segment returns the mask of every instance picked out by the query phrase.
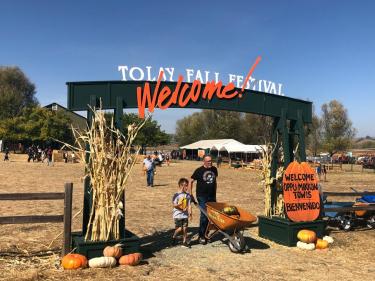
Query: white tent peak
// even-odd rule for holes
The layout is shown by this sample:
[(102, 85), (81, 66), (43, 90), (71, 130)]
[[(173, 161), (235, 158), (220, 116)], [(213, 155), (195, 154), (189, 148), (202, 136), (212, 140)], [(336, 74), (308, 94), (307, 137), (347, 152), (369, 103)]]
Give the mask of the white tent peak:
[(181, 149), (211, 149), (214, 147), (221, 147), (225, 144), (233, 141), (237, 142), (236, 140), (232, 139), (212, 139), (210, 140), (201, 140), (188, 145), (182, 146)]
[(259, 153), (261, 150), (261, 146), (257, 145), (246, 145), (234, 139), (215, 139), (211, 140), (201, 140), (191, 144), (184, 146), (181, 147), (181, 149), (206, 149), (222, 151), (226, 151), (230, 153), (234, 152), (255, 153)]

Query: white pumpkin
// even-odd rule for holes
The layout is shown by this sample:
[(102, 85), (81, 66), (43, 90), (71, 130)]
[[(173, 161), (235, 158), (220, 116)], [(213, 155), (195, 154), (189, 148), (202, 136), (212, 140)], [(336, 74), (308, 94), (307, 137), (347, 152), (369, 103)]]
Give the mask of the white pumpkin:
[(117, 262), (115, 258), (113, 257), (96, 257), (98, 258), (93, 258), (88, 261), (89, 267), (96, 268), (103, 268), (112, 267), (116, 266)]
[(304, 250), (308, 250), (310, 251), (315, 249), (315, 244), (313, 243), (306, 243), (299, 241), (297, 243), (297, 247)]
[(335, 241), (334, 240), (332, 237), (328, 236), (324, 236), (323, 239), (324, 240), (328, 242), (330, 244), (331, 244)]

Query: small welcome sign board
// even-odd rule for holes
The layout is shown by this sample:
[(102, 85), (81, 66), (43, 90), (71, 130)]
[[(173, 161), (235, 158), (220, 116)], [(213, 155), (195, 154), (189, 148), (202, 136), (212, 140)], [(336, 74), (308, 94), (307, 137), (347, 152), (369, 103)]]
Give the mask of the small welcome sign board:
[(314, 170), (305, 162), (299, 163), (296, 160), (288, 165), (283, 177), (283, 190), (285, 209), (288, 217), (291, 221), (298, 222), (307, 222), (316, 220), (319, 216), (321, 203), (318, 185), (318, 179)]

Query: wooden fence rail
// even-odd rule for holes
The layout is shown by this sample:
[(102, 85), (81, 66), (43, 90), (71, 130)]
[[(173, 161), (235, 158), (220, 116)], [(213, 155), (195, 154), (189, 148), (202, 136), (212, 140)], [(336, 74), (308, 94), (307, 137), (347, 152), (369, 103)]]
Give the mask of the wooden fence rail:
[(375, 206), (373, 205), (368, 205), (366, 206), (362, 206), (344, 207), (340, 207), (328, 208), (324, 208), (324, 211), (327, 212), (345, 212), (362, 211), (375, 211)]
[(65, 198), (65, 193), (12, 193), (8, 194), (0, 194), (0, 200), (60, 200)]
[(0, 224), (14, 224), (37, 223), (55, 223), (62, 222), (64, 223), (63, 240), (62, 255), (65, 255), (70, 252), (71, 238), (72, 205), (73, 183), (66, 183), (64, 187), (66, 192), (60, 193), (20, 193), (0, 194), (0, 200), (10, 200), (14, 201), (23, 200), (64, 200), (64, 211), (63, 215), (40, 215), (18, 216), (4, 216), (0, 217)]
[(371, 195), (375, 195), (375, 192), (323, 192), (324, 195), (329, 196), (358, 196)]

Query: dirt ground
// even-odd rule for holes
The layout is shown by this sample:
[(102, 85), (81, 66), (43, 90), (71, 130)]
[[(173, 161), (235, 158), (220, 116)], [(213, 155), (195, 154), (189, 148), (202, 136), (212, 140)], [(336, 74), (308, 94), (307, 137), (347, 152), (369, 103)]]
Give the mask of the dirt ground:
[[(256, 226), (245, 231), (246, 242), (251, 251), (241, 254), (232, 254), (225, 243), (219, 240), (204, 246), (195, 244), (189, 249), (169, 246), (173, 225), (171, 214), (171, 197), (176, 190), (177, 180), (181, 177), (189, 177), (200, 162), (174, 162), (168, 167), (157, 168), (154, 188), (146, 188), (146, 181), (140, 166), (136, 166), (126, 192), (126, 227), (140, 237), (145, 258), (141, 265), (136, 267), (119, 267), (112, 269), (87, 269), (75, 271), (64, 271), (59, 266), (59, 258), (57, 254), (30, 258), (28, 254), (51, 249), (56, 253), (61, 246), (60, 238), (50, 245), (51, 241), (62, 231), (62, 224), (40, 224), (0, 225), (0, 280), (7, 280), (179, 280), (374, 280), (375, 272), (375, 230), (359, 229), (349, 232), (343, 232), (333, 228), (328, 230), (335, 241), (329, 250), (305, 252), (296, 248), (285, 247), (259, 237)], [(16, 155), (10, 154), (11, 162), (0, 162), (0, 193), (21, 192), (62, 192), (64, 182), (74, 182), (73, 215), (81, 210), (83, 201), (82, 164), (55, 163), (52, 168), (40, 163), (26, 163), (26, 155)], [(254, 214), (263, 215), (263, 194), (257, 171), (237, 169), (219, 168), (218, 189), (218, 200), (234, 204), (244, 208)], [(357, 167), (352, 172), (348, 166), (346, 171), (329, 171), (328, 181), (322, 183), (325, 191), (350, 191), (350, 186), (360, 190), (375, 191), (375, 173), (370, 171), (361, 172)], [(1, 216), (17, 215), (62, 214), (63, 203), (58, 201), (11, 202), (2, 201), (0, 205)], [(195, 235), (199, 219), (199, 211), (194, 207), (194, 214), (190, 235)], [(78, 214), (73, 223), (73, 230), (79, 231), (82, 226), (82, 216)], [(12, 253), (18, 253), (16, 258)]]

